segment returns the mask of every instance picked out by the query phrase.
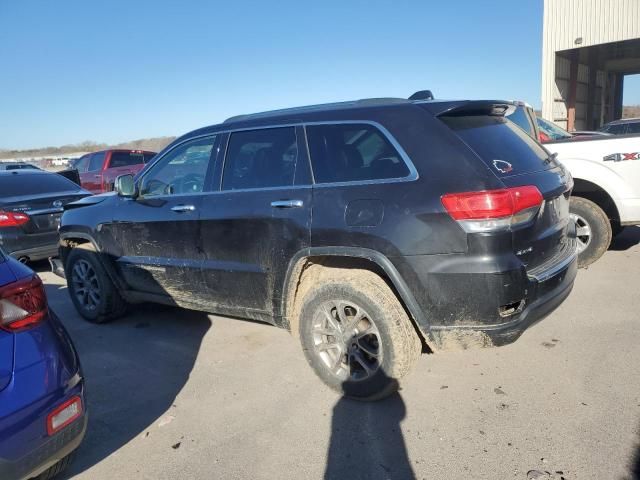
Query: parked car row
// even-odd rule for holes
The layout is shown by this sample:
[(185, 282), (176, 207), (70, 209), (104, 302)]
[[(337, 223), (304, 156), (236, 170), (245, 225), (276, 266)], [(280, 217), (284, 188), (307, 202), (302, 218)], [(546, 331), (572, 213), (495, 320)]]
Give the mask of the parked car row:
[[(36, 171), (0, 172), (0, 245), (22, 260), (55, 256), (54, 270), (66, 278), (70, 298), (82, 318), (100, 324), (117, 319), (138, 302), (153, 302), (266, 322), (289, 330), (299, 338), (308, 363), (326, 385), (352, 398), (375, 401), (393, 393), (422, 352), (497, 346), (514, 342), (529, 326), (547, 316), (571, 293), (579, 261), (585, 263), (585, 231), (576, 214), (589, 221), (591, 243), (602, 233), (588, 212), (579, 210), (582, 201), (592, 197), (570, 197), (587, 182), (561, 145), (583, 145), (586, 141), (539, 143), (539, 123), (524, 103), (503, 101), (438, 101), (426, 90), (406, 99), (370, 99), (244, 115), (185, 134), (157, 154), (140, 151), (110, 151), (88, 154), (76, 163), (84, 189), (59, 176)], [(82, 372), (70, 341), (54, 314), (48, 310), (41, 282), (22, 264), (4, 255), (0, 259), (0, 342), (14, 349), (0, 351), (0, 432), (0, 478), (12, 479), (60, 472), (84, 435), (86, 420)], [(615, 197), (633, 213), (633, 191), (640, 181), (632, 179), (627, 195)], [(36, 350), (22, 352), (19, 345), (37, 333), (44, 340)], [(41, 389), (19, 390), (20, 385), (37, 384), (45, 374), (57, 379)], [(34, 367), (43, 357), (61, 359), (43, 368)], [(618, 225), (628, 222), (618, 209)]]
[(621, 233), (626, 226), (640, 225), (640, 134), (630, 134), (622, 136), (606, 135), (576, 136), (547, 121), (536, 116), (532, 108), (523, 102), (516, 102), (516, 109), (508, 118), (519, 126), (532, 137), (541, 141), (549, 152), (553, 154), (572, 174), (575, 182), (570, 207), (571, 215), (577, 226), (578, 249), (580, 253), (580, 266), (585, 267), (599, 259), (608, 248), (613, 237)]

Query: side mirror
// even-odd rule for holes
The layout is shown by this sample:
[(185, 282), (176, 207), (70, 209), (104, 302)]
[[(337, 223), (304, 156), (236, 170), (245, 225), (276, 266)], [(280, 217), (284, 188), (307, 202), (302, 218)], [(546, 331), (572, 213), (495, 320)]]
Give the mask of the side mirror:
[(130, 174), (120, 175), (121, 176), (116, 177), (114, 185), (114, 189), (119, 196), (126, 197), (134, 197), (136, 193), (136, 187), (133, 175)]

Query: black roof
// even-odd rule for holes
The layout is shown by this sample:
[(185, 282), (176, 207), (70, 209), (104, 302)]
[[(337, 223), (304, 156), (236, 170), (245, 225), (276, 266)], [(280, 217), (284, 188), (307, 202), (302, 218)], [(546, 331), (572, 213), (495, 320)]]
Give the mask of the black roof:
[(625, 119), (621, 119), (609, 122), (605, 125), (627, 124), (628, 123), (636, 123), (640, 122), (640, 118), (627, 118)]
[(432, 115), (437, 116), (449, 112), (457, 112), (461, 114), (466, 111), (474, 110), (490, 112), (494, 106), (516, 105), (514, 101), (498, 100), (455, 100), (435, 99), (431, 100), (419, 99), (391, 98), (371, 98), (340, 102), (304, 106), (233, 116), (227, 119), (223, 123), (206, 126), (183, 134), (159, 153), (162, 153), (177, 143), (196, 136), (211, 134), (229, 129), (240, 128), (249, 128), (283, 122), (295, 122), (309, 120), (317, 115), (321, 117), (327, 117), (326, 113), (344, 113), (347, 117), (349, 110), (400, 108), (404, 107), (421, 106), (428, 110)]
[(303, 106), (267, 111), (249, 114), (242, 114), (228, 118), (223, 123), (228, 123), (262, 119), (288, 115), (341, 110), (352, 108), (382, 106), (402, 104), (410, 104), (416, 102), (408, 99), (389, 97), (391, 98), (374, 98), (340, 102)]
[(0, 175), (48, 175), (55, 174), (55, 172), (49, 172), (44, 170), (38, 169), (16, 169), (14, 170), (0, 170)]

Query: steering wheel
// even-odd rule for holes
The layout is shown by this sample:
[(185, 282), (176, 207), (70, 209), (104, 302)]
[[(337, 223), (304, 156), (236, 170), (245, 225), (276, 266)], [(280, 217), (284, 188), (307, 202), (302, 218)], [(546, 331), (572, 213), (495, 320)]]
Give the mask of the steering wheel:
[(204, 175), (197, 173), (191, 173), (179, 179), (176, 183), (171, 185), (172, 193), (195, 193), (202, 192), (204, 188)]

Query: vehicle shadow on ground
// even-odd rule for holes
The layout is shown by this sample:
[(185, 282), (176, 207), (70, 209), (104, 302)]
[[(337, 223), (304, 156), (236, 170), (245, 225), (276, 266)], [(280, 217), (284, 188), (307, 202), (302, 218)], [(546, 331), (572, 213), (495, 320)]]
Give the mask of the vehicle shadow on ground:
[(632, 458), (630, 466), (630, 475), (629, 480), (640, 480), (640, 425), (638, 428), (638, 436), (637, 443), (633, 458)]
[(362, 402), (343, 397), (338, 401), (333, 410), (331, 436), (324, 479), (329, 480), (347, 479), (354, 480), (397, 479), (408, 480), (416, 479), (408, 455), (400, 424), (406, 415), (406, 407), (400, 394), (396, 393), (386, 399), (375, 402)]
[[(211, 326), (211, 321), (205, 313), (154, 305), (137, 305), (132, 313), (109, 324), (99, 325), (90, 324), (79, 317), (68, 296), (65, 286), (47, 284), (46, 287), (51, 307), (59, 316), (72, 337), (80, 358), (86, 383), (86, 395), (89, 423), (85, 439), (77, 451), (68, 471), (61, 478), (70, 478), (90, 468), (119, 449), (137, 436), (144, 435), (160, 417), (171, 415), (176, 397), (188, 380), (198, 354), (203, 338)], [(63, 290), (53, 296), (54, 289)]]
[(640, 243), (640, 226), (629, 226), (624, 229), (624, 231), (614, 238), (611, 243), (609, 250), (618, 251), (622, 251), (627, 250)]

